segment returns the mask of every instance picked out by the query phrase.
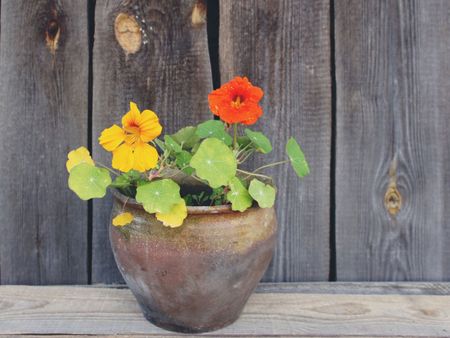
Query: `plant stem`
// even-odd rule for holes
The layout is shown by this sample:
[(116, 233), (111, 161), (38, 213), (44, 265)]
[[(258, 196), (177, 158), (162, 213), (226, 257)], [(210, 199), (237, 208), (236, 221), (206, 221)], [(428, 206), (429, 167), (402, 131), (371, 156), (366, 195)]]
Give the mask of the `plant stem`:
[(233, 144), (233, 148), (236, 149), (237, 149), (237, 140), (238, 124), (236, 123), (234, 124), (233, 125), (234, 135)]
[(253, 171), (254, 173), (270, 167), (271, 167), (287, 163), (291, 162), (289, 160), (285, 160), (283, 161), (276, 162), (269, 164), (265, 165), (258, 168)]
[(121, 174), (111, 169), (105, 165), (99, 162), (95, 161), (96, 164), (106, 169), (112, 173), (117, 176), (121, 176), (119, 175)]
[(236, 170), (239, 172), (245, 174), (247, 174), (247, 177), (246, 178), (250, 176), (254, 176), (261, 177), (263, 178), (272, 180), (272, 178), (266, 175), (260, 174), (258, 174), (254, 173), (239, 169)]

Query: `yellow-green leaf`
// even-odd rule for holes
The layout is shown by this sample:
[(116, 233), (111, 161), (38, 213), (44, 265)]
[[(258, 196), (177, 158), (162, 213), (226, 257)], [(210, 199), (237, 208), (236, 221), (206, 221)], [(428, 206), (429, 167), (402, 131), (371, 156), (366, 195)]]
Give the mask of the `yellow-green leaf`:
[(157, 212), (162, 213), (168, 213), (175, 204), (179, 203), (181, 199), (180, 192), (180, 187), (177, 183), (170, 179), (162, 179), (160, 180), (154, 181), (137, 187), (136, 200), (143, 205), (144, 209), (149, 213), (153, 213)]
[(257, 201), (259, 206), (262, 208), (269, 208), (273, 206), (275, 201), (276, 193), (275, 188), (268, 184), (265, 184), (257, 179), (253, 179), (250, 183), (248, 191), (252, 198)]
[(94, 162), (90, 155), (89, 151), (87, 148), (83, 147), (79, 147), (78, 149), (70, 151), (68, 154), (68, 159), (66, 163), (66, 167), (69, 174), (71, 170), (76, 166), (82, 163), (86, 163), (91, 165), (94, 166)]
[(182, 198), (179, 203), (178, 203), (173, 206), (172, 207), (169, 212), (165, 213), (156, 213), (156, 218), (163, 223), (164, 226), (167, 226), (173, 228), (178, 227), (182, 225), (184, 220), (187, 216), (187, 208), (184, 200)]
[(252, 206), (253, 199), (252, 198), (247, 190), (238, 178), (234, 177), (229, 184), (230, 190), (227, 194), (227, 198), (232, 204), (232, 210), (242, 212)]
[(310, 170), (304, 154), (300, 146), (296, 140), (292, 136), (288, 141), (286, 145), (286, 152), (290, 160), (292, 166), (294, 170), (299, 177), (303, 177), (309, 174)]
[(118, 215), (112, 220), (112, 224), (119, 227), (124, 226), (130, 224), (133, 220), (134, 218), (132, 214), (128, 212), (125, 212)]
[(208, 184), (213, 188), (217, 188), (228, 184), (229, 180), (236, 175), (237, 163), (235, 156), (228, 146), (227, 146), (221, 141), (215, 138), (208, 138), (201, 143), (199, 148), (189, 163), (196, 171), (197, 176), (208, 181)]
[(109, 172), (103, 168), (99, 168), (87, 163), (81, 163), (71, 169), (68, 182), (69, 188), (77, 194), (80, 199), (87, 200), (94, 198), (101, 198), (105, 196), (107, 188), (111, 183), (111, 178)]

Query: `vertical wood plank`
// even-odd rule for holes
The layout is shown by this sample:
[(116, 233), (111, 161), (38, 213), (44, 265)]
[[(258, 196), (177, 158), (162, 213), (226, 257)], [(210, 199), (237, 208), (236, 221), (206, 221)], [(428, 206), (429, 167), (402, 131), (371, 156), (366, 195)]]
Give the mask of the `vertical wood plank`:
[(87, 100), (88, 58), (87, 7), (86, 1), (27, 1), (3, 0), (1, 4), (0, 75), (0, 211), (1, 218), (0, 227), (1, 238), (0, 253), (0, 280), (2, 284), (59, 284), (70, 283), (83, 284), (88, 281), (87, 263), (87, 207), (67, 187), (67, 175), (65, 161), (68, 151), (76, 145), (87, 145)]
[(437, 0), (423, 1), (402, 0), (394, 1), (345, 0), (336, 2), (337, 131), (336, 195), (336, 224), (337, 274), (338, 280), (450, 280), (450, 139), (449, 135), (450, 125), (450, 42), (448, 35), (450, 28), (450, 2)]
[[(181, 1), (140, 1), (112, 2), (97, 0), (96, 9), (94, 56), (93, 133), (94, 155), (105, 163), (110, 164), (110, 155), (98, 146), (97, 139), (102, 130), (114, 123), (120, 123), (120, 118), (129, 108), (129, 101), (133, 100), (139, 107), (152, 109), (158, 114), (165, 131), (170, 133), (186, 125), (193, 124), (210, 117), (207, 102), (207, 94), (212, 90), (212, 82), (208, 51), (206, 29), (206, 8), (202, 1), (185, 0)], [(108, 238), (109, 215), (111, 207), (110, 199), (94, 201), (93, 236), (93, 267), (92, 282), (97, 283), (113, 283), (123, 281), (115, 265)], [(124, 34), (117, 39), (115, 35), (115, 21), (120, 14), (127, 24), (117, 28)]]
[(297, 179), (292, 169), (287, 166), (266, 171), (275, 177), (278, 188), (277, 214), (280, 227), (277, 253), (264, 281), (275, 281), (328, 280), (330, 251), (329, 240), (331, 108), (329, 1), (286, 0), (282, 1), (243, 1), (221, 0), (220, 5), (220, 20), (219, 47), (222, 83), (237, 75), (249, 77), (252, 82), (264, 89), (263, 107), (265, 114), (255, 127), (261, 129), (272, 138), (274, 149), (273, 153), (262, 161), (258, 158), (253, 162), (254, 166), (284, 157), (284, 147), (289, 136), (295, 136), (302, 145), (310, 164), (312, 174), (303, 181)]

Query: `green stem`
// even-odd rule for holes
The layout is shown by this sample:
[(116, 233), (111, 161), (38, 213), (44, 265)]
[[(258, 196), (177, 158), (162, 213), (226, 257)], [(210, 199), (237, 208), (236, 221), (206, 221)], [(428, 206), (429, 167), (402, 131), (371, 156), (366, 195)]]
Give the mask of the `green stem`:
[(254, 173), (270, 167), (271, 167), (287, 163), (291, 162), (289, 160), (285, 160), (283, 161), (276, 162), (269, 164), (265, 165), (258, 168), (253, 171)]
[(236, 123), (234, 124), (233, 125), (234, 135), (233, 144), (233, 148), (236, 149), (237, 149), (237, 140), (238, 124)]
[(105, 165), (99, 162), (95, 161), (96, 164), (106, 169), (112, 173), (117, 176), (121, 176), (119, 175), (121, 174), (111, 169)]
[(247, 177), (245, 179), (249, 177), (249, 176), (253, 176), (260, 177), (271, 180), (273, 179), (269, 176), (261, 174), (258, 174), (254, 173), (239, 169), (236, 170), (239, 172), (245, 174), (247, 174)]

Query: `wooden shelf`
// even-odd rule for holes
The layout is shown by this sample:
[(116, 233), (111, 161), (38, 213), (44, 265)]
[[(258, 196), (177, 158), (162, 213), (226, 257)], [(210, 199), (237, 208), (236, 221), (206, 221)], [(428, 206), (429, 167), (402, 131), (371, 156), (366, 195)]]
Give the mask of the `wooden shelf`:
[[(286, 283), (284, 284), (261, 284), (249, 301), (240, 319), (234, 324), (222, 330), (205, 334), (211, 336), (321, 336), (325, 337), (348, 336), (383, 337), (428, 336), (450, 336), (450, 283)], [(96, 286), (0, 286), (0, 335), (108, 335), (127, 336), (134, 335), (168, 337), (178, 335), (160, 329), (147, 322), (143, 317), (130, 291), (126, 287)]]

